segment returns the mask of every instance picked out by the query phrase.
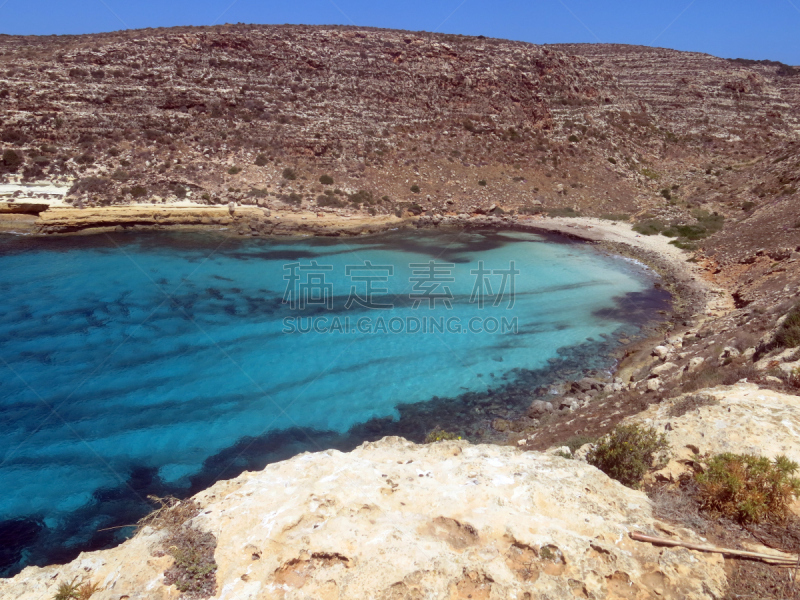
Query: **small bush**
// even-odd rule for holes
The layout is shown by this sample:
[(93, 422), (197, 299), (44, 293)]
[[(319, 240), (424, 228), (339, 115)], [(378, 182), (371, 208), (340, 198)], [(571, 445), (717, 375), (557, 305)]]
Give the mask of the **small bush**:
[(672, 197), (671, 192), (669, 188), (665, 188), (660, 191), (661, 196), (668, 200), (668, 201), (672, 199)]
[(414, 193), (420, 193), (420, 189), (418, 185), (415, 184), (411, 186), (410, 191)]
[(243, 170), (239, 167), (237, 166), (233, 166), (226, 172), (231, 175), (235, 175), (241, 172)]
[(617, 221), (630, 221), (630, 215), (622, 213), (607, 213), (600, 216), (600, 219), (606, 220)]
[(486, 180), (479, 180), (478, 183), (478, 185), (482, 186), (486, 186), (487, 184)]
[(79, 581), (76, 576), (70, 583), (64, 582), (60, 583), (53, 600), (89, 600), (94, 593), (99, 589), (99, 585), (87, 582)]
[(178, 184), (174, 186), (172, 190), (176, 197), (180, 199), (185, 199), (187, 196), (187, 190), (182, 185)]
[(317, 197), (317, 202), (318, 206), (323, 207), (327, 207), (340, 208), (346, 206), (346, 202), (345, 202), (335, 195), (332, 194), (328, 195), (321, 195)]
[(82, 165), (86, 165), (93, 164), (96, 158), (87, 153), (85, 153), (75, 158), (75, 163)]
[(775, 338), (776, 347), (783, 348), (792, 348), (800, 346), (800, 303), (797, 303), (787, 314), (787, 318), (776, 333)]
[(595, 442), (596, 438), (584, 435), (579, 434), (571, 437), (561, 444), (562, 446), (566, 446), (570, 449), (571, 455), (574, 455), (577, 450), (586, 444)]
[(563, 208), (559, 208), (547, 209), (546, 212), (549, 217), (579, 217), (581, 213), (577, 211), (570, 207), (565, 207)]
[(575, 135), (573, 134), (568, 137), (568, 141), (572, 143), (575, 143), (579, 142), (579, 138)]
[(107, 193), (111, 188), (111, 182), (108, 178), (90, 176), (83, 178), (74, 183), (68, 193), (71, 195), (82, 193), (95, 193), (100, 194)]
[(633, 226), (633, 230), (643, 235), (655, 235), (659, 233), (664, 229), (664, 225), (661, 221), (653, 219), (644, 220), (637, 223)]
[(612, 157), (608, 157), (607, 160), (612, 164), (616, 165), (617, 163), (616, 159)]
[(704, 406), (710, 406), (718, 404), (718, 400), (709, 394), (690, 394), (684, 396), (675, 402), (669, 409), (667, 414), (671, 417), (679, 417), (691, 411)]
[(755, 208), (756, 204), (755, 202), (751, 201), (746, 201), (742, 204), (741, 208), (744, 212), (748, 212)]
[(18, 153), (10, 149), (8, 149), (3, 152), (2, 159), (2, 165), (5, 170), (16, 171), (23, 162), (22, 157)]
[(111, 177), (113, 180), (118, 181), (123, 183), (128, 181), (130, 177), (129, 173), (122, 169), (117, 169), (112, 173)]
[(297, 173), (291, 168), (288, 167), (283, 170), (282, 175), (283, 178), (289, 180), (296, 180), (297, 178)]
[(321, 184), (326, 185), (331, 185), (334, 183), (334, 179), (330, 176), (326, 174), (327, 175), (324, 175), (320, 176), (319, 180)]
[(372, 205), (376, 203), (376, 201), (372, 193), (365, 190), (359, 190), (358, 192), (348, 195), (348, 200), (352, 203), (358, 205), (363, 204)]
[(602, 438), (587, 455), (587, 462), (628, 487), (638, 487), (644, 474), (650, 469), (664, 463), (669, 449), (665, 434), (659, 433), (653, 428), (635, 425), (619, 425), (609, 434)]
[(794, 477), (799, 465), (784, 456), (779, 456), (773, 461), (765, 457), (727, 453), (711, 456), (706, 470), (696, 476), (702, 508), (716, 514), (734, 519), (743, 523), (757, 523), (765, 520), (772, 521), (784, 521), (788, 514), (788, 506), (800, 492), (800, 479)]
[(660, 179), (660, 174), (653, 170), (648, 168), (642, 168), (640, 172), (643, 175), (649, 179), (656, 180)]
[(428, 433), (425, 439), (425, 443), (433, 443), (441, 441), (463, 439), (459, 435), (442, 429), (438, 427)]
[(133, 198), (141, 198), (147, 195), (147, 189), (142, 186), (135, 186), (131, 188), (130, 192)]
[(267, 157), (263, 154), (258, 154), (254, 162), (255, 166), (264, 166), (268, 164), (268, 161)]
[(164, 581), (166, 585), (175, 585), (179, 591), (190, 597), (210, 597), (216, 592), (216, 578), (215, 574), (218, 566), (214, 557), (214, 551), (216, 547), (216, 537), (212, 534), (184, 525), (165, 540), (164, 545), (170, 555), (174, 557), (175, 562), (164, 574)]

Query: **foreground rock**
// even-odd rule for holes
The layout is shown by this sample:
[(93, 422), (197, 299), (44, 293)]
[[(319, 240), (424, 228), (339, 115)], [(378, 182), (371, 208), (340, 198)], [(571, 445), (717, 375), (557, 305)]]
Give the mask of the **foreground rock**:
[[(718, 598), (723, 594), (725, 582), (721, 557), (677, 549), (663, 549), (632, 541), (627, 534), (634, 530), (698, 540), (690, 531), (670, 529), (652, 518), (650, 502), (644, 494), (624, 487), (582, 462), (497, 446), (473, 446), (461, 441), (418, 446), (401, 438), (386, 438), (346, 454), (335, 451), (306, 454), (218, 484), (195, 497), (205, 509), (193, 524), (217, 536), (217, 597), (240, 600), (262, 598), (443, 598), (501, 599), (514, 598)], [(163, 573), (173, 559), (159, 554), (162, 533), (147, 530), (116, 549), (84, 554), (68, 565), (26, 569), (18, 577), (0, 582), (0, 597), (22, 600), (52, 598), (60, 583), (80, 576), (101, 586), (92, 599), (176, 598), (180, 593), (163, 583)]]

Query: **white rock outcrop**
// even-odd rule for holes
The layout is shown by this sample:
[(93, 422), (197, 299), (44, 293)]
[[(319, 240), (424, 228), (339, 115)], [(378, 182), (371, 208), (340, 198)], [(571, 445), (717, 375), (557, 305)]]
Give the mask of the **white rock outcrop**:
[[(650, 425), (666, 433), (674, 458), (673, 462), (688, 464), (704, 454), (726, 452), (763, 455), (772, 458), (782, 454), (800, 464), (800, 397), (760, 388), (756, 384), (740, 383), (733, 386), (724, 386), (703, 390), (697, 394), (711, 397), (717, 403), (692, 409), (680, 416), (670, 416), (671, 409), (691, 394), (650, 406), (647, 410), (626, 420)], [(669, 464), (668, 469), (673, 479), (682, 469), (675, 464)]]
[[(725, 585), (722, 557), (678, 548), (660, 548), (630, 540), (628, 534), (635, 530), (699, 541), (692, 532), (667, 526), (653, 519), (650, 502), (643, 493), (626, 488), (585, 463), (509, 447), (469, 444), (463, 440), (418, 446), (401, 438), (386, 438), (346, 454), (336, 451), (305, 454), (217, 484), (194, 498), (205, 508), (192, 524), (217, 536), (217, 598), (233, 600), (278, 599), (517, 599), (632, 598), (707, 599), (723, 597)], [(92, 600), (178, 598), (179, 592), (163, 583), (163, 573), (173, 559), (159, 554), (161, 534), (148, 530), (115, 549), (83, 554), (69, 565), (27, 569), (12, 579), (0, 580), (0, 598), (51, 600), (60, 583), (78, 577), (101, 585)]]

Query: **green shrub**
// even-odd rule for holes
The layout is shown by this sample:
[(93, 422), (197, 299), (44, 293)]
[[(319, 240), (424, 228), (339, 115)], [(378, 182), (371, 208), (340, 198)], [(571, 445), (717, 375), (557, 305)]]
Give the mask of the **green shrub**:
[(671, 200), (672, 198), (671, 192), (669, 188), (665, 188), (660, 191), (660, 194), (667, 200)]
[(608, 157), (607, 160), (612, 164), (616, 165), (617, 163), (616, 159), (612, 157)]
[(76, 577), (70, 583), (64, 582), (60, 583), (53, 600), (89, 600), (94, 593), (99, 589), (99, 585), (81, 581)]
[(233, 166), (227, 170), (228, 174), (233, 175), (235, 175), (241, 172), (243, 170), (239, 167), (237, 166)]
[(657, 180), (660, 178), (660, 174), (653, 170), (645, 167), (640, 170), (640, 173), (646, 177), (653, 180)]
[(195, 529), (185, 525), (173, 533), (163, 544), (168, 553), (174, 557), (174, 564), (164, 574), (164, 582), (168, 585), (174, 584), (180, 592), (195, 597), (208, 597), (214, 594), (216, 590), (216, 579), (215, 574), (218, 566), (214, 557), (214, 553), (216, 546), (216, 539), (213, 534)]
[(568, 141), (572, 143), (575, 143), (579, 142), (579, 138), (575, 135), (573, 134), (568, 137)]
[(297, 178), (297, 174), (294, 169), (288, 167), (283, 170), (282, 175), (283, 178), (289, 180), (296, 180)]
[(130, 177), (129, 173), (122, 169), (117, 169), (112, 173), (111, 177), (113, 180), (118, 181), (123, 183), (128, 181)]
[(447, 431), (438, 427), (428, 433), (425, 439), (425, 443), (434, 443), (439, 441), (454, 440), (462, 439), (460, 435)]
[(139, 198), (144, 197), (147, 193), (147, 189), (142, 186), (134, 186), (130, 191), (131, 195), (135, 198)]
[(420, 189), (418, 185), (415, 184), (411, 186), (410, 191), (412, 191), (414, 193), (420, 193)]
[(10, 149), (8, 149), (3, 152), (1, 163), (5, 170), (16, 171), (23, 162), (22, 157), (18, 153)]
[(81, 179), (75, 182), (71, 187), (68, 193), (72, 195), (80, 193), (94, 193), (101, 194), (109, 192), (111, 188), (111, 181), (107, 178), (92, 176)]
[(186, 199), (188, 191), (180, 184), (176, 184), (172, 190), (176, 197), (180, 199)]
[(661, 221), (654, 219), (649, 219), (647, 220), (640, 221), (633, 226), (633, 230), (643, 235), (655, 235), (659, 233), (664, 229), (664, 225)]
[(686, 242), (679, 240), (673, 240), (668, 243), (684, 250), (691, 251), (697, 250), (698, 246), (695, 244), (690, 242)]
[(607, 213), (600, 216), (600, 219), (616, 221), (630, 221), (630, 215), (622, 213)]
[(340, 208), (346, 206), (346, 202), (345, 202), (335, 195), (333, 194), (329, 195), (325, 194), (317, 197), (317, 202), (318, 206), (325, 207), (329, 207)]
[(482, 186), (486, 186), (487, 184), (486, 180), (479, 180), (478, 183), (478, 185)]
[(800, 346), (800, 303), (798, 303), (788, 312), (785, 320), (776, 333), (774, 340), (775, 347), (782, 348), (792, 348)]
[(751, 201), (746, 201), (742, 204), (741, 208), (743, 211), (748, 212), (755, 208), (756, 204), (755, 202)]
[(258, 154), (254, 162), (255, 166), (264, 166), (268, 164), (268, 158), (263, 154)]
[(765, 457), (727, 453), (711, 456), (705, 471), (696, 476), (702, 508), (716, 514), (731, 518), (743, 523), (757, 523), (764, 520), (773, 521), (783, 521), (787, 517), (789, 504), (800, 492), (800, 479), (794, 477), (799, 465), (784, 456), (779, 456), (773, 461)]
[(376, 201), (372, 193), (365, 190), (359, 190), (358, 192), (348, 195), (348, 200), (352, 203), (358, 205), (363, 204), (372, 205), (376, 203)]
[(579, 434), (571, 437), (561, 444), (563, 446), (567, 446), (570, 450), (571, 454), (574, 455), (577, 450), (583, 446), (588, 443), (594, 443), (596, 440), (596, 438), (584, 435)]
[(628, 487), (638, 487), (644, 474), (650, 469), (665, 463), (669, 447), (664, 433), (658, 433), (654, 428), (635, 425), (619, 425), (609, 434), (600, 439), (587, 456), (587, 462)]
[(549, 217), (579, 217), (581, 213), (575, 210), (571, 207), (565, 207), (563, 208), (557, 208), (547, 209), (546, 212)]
[(334, 179), (330, 176), (326, 174), (321, 176), (320, 176), (319, 180), (321, 184), (326, 185), (331, 185), (334, 183)]
[(85, 153), (75, 158), (75, 163), (82, 165), (88, 165), (94, 163), (95, 160), (94, 157), (87, 153)]

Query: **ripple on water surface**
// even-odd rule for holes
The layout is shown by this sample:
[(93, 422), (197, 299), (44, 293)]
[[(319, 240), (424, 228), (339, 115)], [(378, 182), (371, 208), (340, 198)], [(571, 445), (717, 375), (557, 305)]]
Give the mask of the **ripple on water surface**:
[(436, 424), (472, 435), (499, 411), (519, 411), (530, 401), (529, 389), (548, 382), (556, 365), (608, 368), (616, 334), (632, 335), (668, 300), (639, 265), (599, 254), (589, 246), (531, 234), (474, 231), (448, 234), (415, 231), (344, 240), (241, 240), (214, 234), (119, 234), (66, 239), (0, 238), (0, 290), (5, 304), (0, 320), (0, 354), (5, 372), (0, 384), (0, 483), (0, 566), (7, 575), (26, 565), (67, 560), (81, 550), (107, 547), (126, 531), (100, 529), (133, 522), (147, 510), (146, 495), (188, 494), (221, 479), (306, 450), (347, 447), (391, 433), (419, 440)]

